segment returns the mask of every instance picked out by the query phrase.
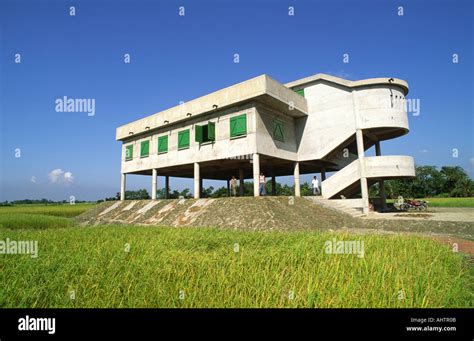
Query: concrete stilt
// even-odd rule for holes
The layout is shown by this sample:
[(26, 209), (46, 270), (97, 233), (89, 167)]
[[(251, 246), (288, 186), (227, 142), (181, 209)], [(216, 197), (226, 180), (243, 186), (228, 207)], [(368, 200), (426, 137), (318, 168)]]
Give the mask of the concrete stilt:
[(296, 197), (300, 197), (301, 196), (300, 177), (299, 166), (299, 162), (295, 162), (294, 165), (294, 177), (295, 195)]
[(240, 168), (239, 171), (239, 196), (244, 196), (244, 172), (242, 168)]
[(194, 197), (195, 199), (199, 199), (200, 197), (200, 167), (198, 162), (194, 163)]
[(258, 153), (254, 153), (253, 156), (253, 171), (254, 191), (254, 196), (256, 197), (260, 196), (259, 189), (259, 182), (260, 168), (259, 155)]
[(367, 179), (365, 173), (365, 162), (363, 134), (362, 129), (356, 129), (356, 137), (358, 154), (360, 173), (360, 178), (361, 190), (363, 206), (363, 213), (368, 215), (369, 211), (369, 201), (368, 188)]
[(276, 178), (273, 174), (272, 179), (272, 183), (271, 181), (272, 187), (272, 196), (276, 196)]
[(125, 200), (126, 182), (126, 173), (122, 173), (121, 176), (121, 185), (120, 196), (120, 200)]
[(157, 196), (157, 169), (152, 169), (152, 183), (151, 196), (152, 200), (156, 200)]
[(170, 192), (169, 183), (169, 176), (166, 176), (165, 179), (165, 198), (168, 199), (169, 197), (169, 193), (170, 195), (169, 190)]
[[(386, 200), (385, 191), (384, 181), (385, 180), (381, 179), (379, 181), (379, 192), (380, 196), (381, 210), (383, 211), (387, 210)], [(380, 141), (377, 141), (375, 145), (376, 155), (377, 156), (381, 156), (381, 150)]]

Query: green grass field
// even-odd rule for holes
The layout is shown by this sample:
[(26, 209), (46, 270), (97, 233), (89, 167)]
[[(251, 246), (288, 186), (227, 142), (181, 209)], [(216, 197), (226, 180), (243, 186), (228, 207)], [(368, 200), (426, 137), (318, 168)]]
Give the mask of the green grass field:
[[(7, 211), (0, 211), (0, 219), (4, 225), (0, 229), (0, 240), (37, 240), (39, 250), (37, 259), (26, 255), (0, 255), (0, 307), (473, 307), (473, 270), (462, 254), (454, 253), (446, 246), (427, 238), (397, 235), (351, 234), (320, 232), (254, 232), (223, 230), (208, 228), (185, 228), (122, 226), (77, 227), (70, 218)], [(324, 253), (325, 242), (334, 238), (341, 240), (359, 240), (364, 242), (364, 257), (360, 258), (353, 254), (337, 255)], [(47, 221), (37, 222), (39, 216), (53, 219), (49, 227)], [(16, 223), (14, 214), (19, 215)]]
[(54, 216), (67, 217), (73, 217), (78, 215), (82, 213), (96, 205), (92, 203), (79, 203), (74, 205), (66, 204), (49, 205), (31, 204), (26, 204), (10, 206), (0, 206), (0, 214), (11, 213), (34, 214)]

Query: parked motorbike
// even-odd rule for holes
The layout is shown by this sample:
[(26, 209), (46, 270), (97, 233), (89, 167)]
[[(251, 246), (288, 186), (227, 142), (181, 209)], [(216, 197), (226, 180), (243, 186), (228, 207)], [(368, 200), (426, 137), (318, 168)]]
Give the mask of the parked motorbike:
[(395, 205), (396, 208), (402, 211), (415, 210), (424, 211), (428, 209), (428, 202), (423, 200), (411, 200), (407, 199), (397, 205)]

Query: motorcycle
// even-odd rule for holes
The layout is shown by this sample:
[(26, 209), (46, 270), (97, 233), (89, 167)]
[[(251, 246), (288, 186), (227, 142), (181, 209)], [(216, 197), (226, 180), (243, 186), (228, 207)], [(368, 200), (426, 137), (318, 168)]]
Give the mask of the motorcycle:
[(397, 208), (402, 211), (407, 211), (411, 209), (413, 210), (426, 211), (428, 208), (428, 202), (423, 200), (405, 200), (404, 202), (399, 204)]

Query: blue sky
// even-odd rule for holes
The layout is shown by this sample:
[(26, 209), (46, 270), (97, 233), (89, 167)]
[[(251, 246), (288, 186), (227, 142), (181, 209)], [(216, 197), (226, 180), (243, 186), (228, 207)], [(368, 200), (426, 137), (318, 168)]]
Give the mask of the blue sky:
[[(460, 165), (474, 177), (473, 106), (473, 11), (473, 1), (179, 1), (10, 1), (0, 0), (0, 106), (1, 114), (0, 201), (28, 198), (68, 199), (71, 194), (80, 200), (93, 200), (115, 195), (120, 184), (120, 143), (115, 141), (115, 127), (216, 90), (264, 73), (284, 83), (321, 72), (353, 79), (380, 77), (395, 77), (407, 80), (410, 86), (409, 98), (421, 100), (420, 116), (409, 116), (411, 130), (408, 135), (382, 144), (382, 154), (414, 155), (417, 165)], [(55, 112), (55, 99), (63, 97), (96, 99), (96, 113), (91, 118), (85, 113)], [(150, 188), (150, 177), (128, 176), (127, 189)], [(192, 188), (192, 181), (172, 179), (172, 189)], [(185, 6), (185, 16), (178, 16), (178, 6)], [(131, 63), (123, 63), (124, 53), (130, 53)], [(288, 16), (288, 6), (294, 6), (295, 16)], [(208, 181), (205, 185), (221, 186), (225, 183)], [(234, 63), (234, 53), (240, 54), (240, 63)], [(459, 55), (459, 63), (452, 63), (453, 54)], [(21, 63), (15, 63), (15, 54), (21, 54)], [(343, 63), (344, 53), (349, 54), (349, 63)], [(70, 16), (70, 6), (75, 6), (75, 16)], [(398, 6), (403, 6), (403, 16), (398, 15)], [(458, 157), (453, 157), (453, 148), (458, 149)], [(158, 186), (164, 185), (160, 177)]]

